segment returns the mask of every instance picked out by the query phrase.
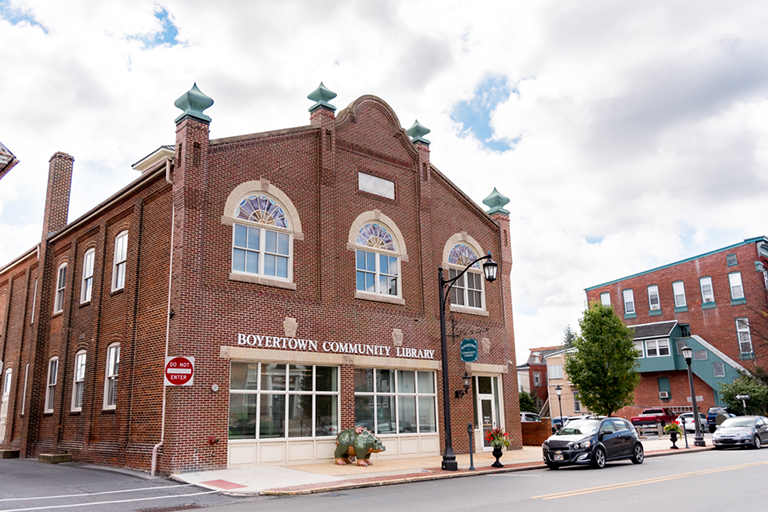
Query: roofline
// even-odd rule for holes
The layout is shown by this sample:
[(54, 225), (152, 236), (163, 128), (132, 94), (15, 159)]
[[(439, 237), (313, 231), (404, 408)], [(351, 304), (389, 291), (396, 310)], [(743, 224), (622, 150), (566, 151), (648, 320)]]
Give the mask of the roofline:
[(692, 335), (691, 337), (693, 338), (703, 345), (716, 355), (736, 369), (746, 373), (750, 373), (747, 369), (737, 362), (728, 356), (698, 335)]
[(548, 359), (551, 356), (559, 355), (559, 354), (571, 352), (575, 352), (577, 348), (573, 347), (572, 348), (560, 350), (543, 356), (544, 359)]
[(768, 242), (768, 237), (764, 236), (763, 236), (746, 239), (742, 242), (721, 248), (675, 262), (644, 271), (621, 278), (610, 281), (591, 287), (585, 288), (585, 293), (601, 287), (613, 284), (664, 269), (691, 261), (721, 252), (760, 241)]
[(10, 262), (4, 266), (0, 268), (0, 275), (4, 273), (22, 262), (34, 253), (37, 258), (37, 251), (38, 253), (39, 244), (37, 244), (31, 248), (15, 259)]

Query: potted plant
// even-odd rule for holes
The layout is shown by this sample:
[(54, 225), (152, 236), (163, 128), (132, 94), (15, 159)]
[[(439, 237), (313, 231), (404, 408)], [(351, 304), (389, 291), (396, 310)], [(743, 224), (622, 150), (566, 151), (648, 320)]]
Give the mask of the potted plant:
[(502, 448), (509, 446), (508, 434), (502, 431), (498, 428), (494, 428), (487, 431), (486, 430), (485, 439), (494, 448), (492, 453), (496, 460), (492, 465), (492, 467), (504, 467), (499, 461), (499, 459), (503, 454)]
[(679, 424), (676, 420), (671, 422), (664, 426), (664, 433), (670, 435), (670, 439), (672, 443), (671, 449), (678, 449), (675, 443), (678, 439), (679, 434), (683, 433), (682, 432)]

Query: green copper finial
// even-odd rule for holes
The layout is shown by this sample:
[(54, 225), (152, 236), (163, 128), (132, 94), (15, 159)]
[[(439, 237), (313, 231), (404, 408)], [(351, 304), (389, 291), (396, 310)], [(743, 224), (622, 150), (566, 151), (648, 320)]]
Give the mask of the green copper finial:
[(425, 135), (431, 132), (431, 130), (425, 127), (418, 122), (418, 120), (415, 120), (414, 124), (407, 130), (407, 134), (412, 138), (412, 143), (420, 142), (430, 146), (431, 142), (423, 137)]
[(337, 97), (337, 94), (325, 87), (323, 83), (321, 82), (317, 89), (308, 95), (307, 99), (317, 102), (308, 109), (310, 113), (322, 107), (336, 112), (336, 107), (327, 102)]
[(483, 203), (491, 208), (487, 213), (491, 215), (498, 213), (508, 215), (511, 213), (503, 207), (510, 202), (510, 199), (506, 197), (499, 193), (495, 187), (494, 187), (493, 191), (488, 197), (483, 200)]
[(202, 113), (203, 111), (213, 105), (214, 101), (199, 90), (195, 82), (191, 89), (176, 100), (173, 105), (185, 112), (174, 120), (178, 124), (186, 115), (205, 122), (210, 122), (211, 118)]

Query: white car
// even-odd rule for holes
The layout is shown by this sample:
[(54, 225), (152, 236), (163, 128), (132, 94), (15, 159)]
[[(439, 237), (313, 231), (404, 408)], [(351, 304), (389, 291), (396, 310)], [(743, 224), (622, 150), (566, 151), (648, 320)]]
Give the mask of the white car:
[[(694, 415), (692, 412), (687, 412), (679, 415), (676, 421), (682, 426), (684, 425), (685, 430), (689, 432), (695, 432), (695, 426), (693, 421)], [(705, 428), (707, 425), (707, 418), (705, 414), (699, 412), (700, 424), (700, 430), (702, 433), (705, 432)]]
[(531, 412), (520, 412), (521, 418), (521, 422), (541, 422), (541, 419), (539, 415)]

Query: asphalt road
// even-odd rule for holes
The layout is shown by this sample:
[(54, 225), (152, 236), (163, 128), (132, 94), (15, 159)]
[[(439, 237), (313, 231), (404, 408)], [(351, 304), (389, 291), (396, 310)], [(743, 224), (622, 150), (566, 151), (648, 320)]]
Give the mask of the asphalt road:
[(30, 460), (0, 460), (0, 511), (21, 510), (64, 510), (170, 512), (174, 510), (208, 509), (225, 512), (310, 510), (315, 511), (361, 510), (390, 512), (394, 510), (445, 511), (489, 510), (544, 511), (582, 510), (615, 511), (683, 510), (687, 512), (718, 510), (764, 510), (768, 499), (768, 448), (761, 450), (725, 450), (647, 458), (642, 465), (620, 462), (609, 463), (605, 469), (565, 468), (556, 471), (538, 470), (353, 490), (304, 496), (243, 498), (228, 496), (161, 478), (150, 478), (76, 465), (51, 466)]

